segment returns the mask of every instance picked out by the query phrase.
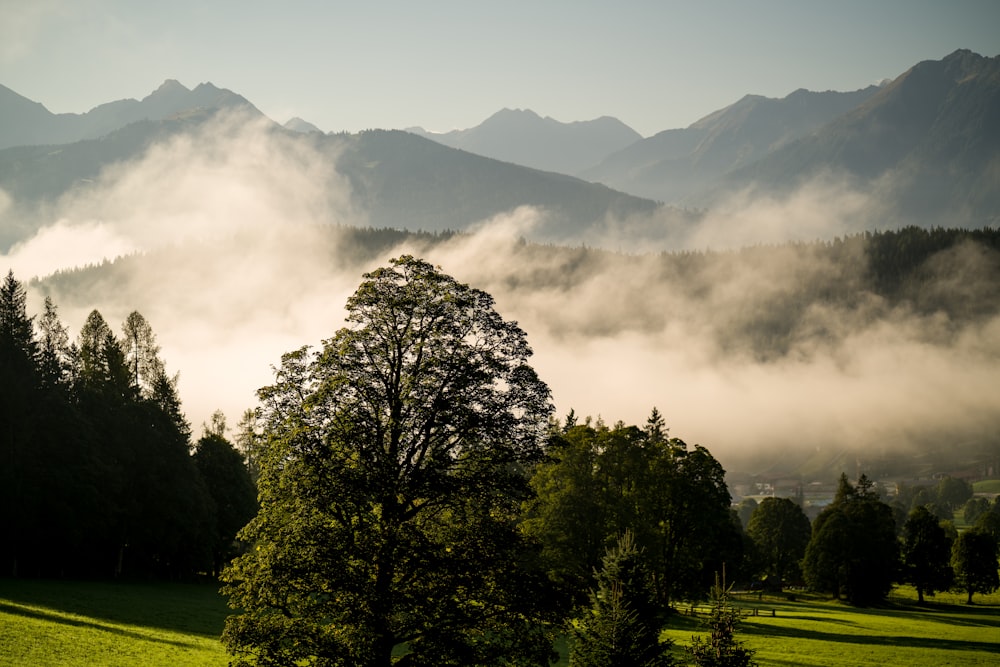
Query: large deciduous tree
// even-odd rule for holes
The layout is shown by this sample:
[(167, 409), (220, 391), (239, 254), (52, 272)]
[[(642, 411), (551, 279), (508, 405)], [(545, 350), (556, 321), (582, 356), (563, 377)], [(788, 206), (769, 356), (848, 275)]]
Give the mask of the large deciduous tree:
[(967, 604), (972, 604), (973, 593), (988, 594), (1000, 588), (1000, 576), (998, 572), (997, 545), (995, 539), (989, 534), (975, 529), (959, 534), (952, 548), (952, 566), (954, 570), (956, 586), (967, 593)]
[(260, 455), (259, 512), (241, 535), (254, 546), (223, 573), (232, 606), (242, 612), (228, 618), (223, 639), (238, 664), (410, 665), (543, 664), (551, 657), (551, 643), (538, 620), (544, 600), (531, 551), (517, 527), (518, 508), (529, 492), (525, 468), (542, 458), (541, 442), (551, 411), (549, 390), (527, 363), (531, 352), (522, 329), (500, 317), (489, 294), (460, 283), (422, 260), (404, 256), (369, 274), (347, 303), (348, 323), (313, 354), (306, 347), (285, 355), (274, 384), (261, 390), (266, 445)]
[(834, 502), (822, 511), (813, 523), (812, 534), (803, 559), (803, 572), (807, 583), (815, 590), (833, 593), (838, 598), (843, 594), (851, 604), (860, 605), (870, 604), (885, 598), (896, 578), (899, 552), (892, 509), (881, 501), (871, 482), (863, 474), (855, 488), (842, 474)]
[(747, 527), (747, 533), (752, 539), (760, 557), (763, 569), (769, 580), (780, 586), (781, 582), (796, 579), (800, 576), (799, 563), (803, 557), (811, 536), (811, 524), (799, 505), (789, 498), (766, 498), (756, 507)]
[(925, 592), (932, 595), (936, 592), (948, 589), (953, 581), (953, 572), (950, 564), (951, 542), (937, 517), (926, 506), (919, 506), (911, 511), (903, 527), (903, 544), (902, 553), (905, 580), (914, 585), (918, 594), (918, 602), (923, 604)]

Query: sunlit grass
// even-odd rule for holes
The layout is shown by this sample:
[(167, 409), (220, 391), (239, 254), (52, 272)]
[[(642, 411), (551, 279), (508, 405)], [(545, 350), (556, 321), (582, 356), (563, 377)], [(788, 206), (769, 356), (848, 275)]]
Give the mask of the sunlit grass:
[(993, 480), (982, 480), (973, 483), (973, 489), (975, 493), (994, 494), (1000, 494), (1000, 479)]
[(173, 667), (227, 665), (228, 658), (219, 640), (227, 608), (215, 586), (174, 584), (117, 584), (113, 583), (0, 580), (0, 665), (104, 665), (108, 666), (169, 665)]
[[(228, 609), (213, 585), (155, 584), (128, 584), (0, 580), (0, 665), (168, 665), (172, 667), (227, 665), (228, 659), (218, 639)], [(897, 587), (887, 604), (878, 608), (860, 609), (814, 595), (743, 597), (736, 600), (746, 613), (740, 637), (757, 652), (756, 658), (761, 666), (831, 667), (864, 665), (953, 666), (993, 664), (1000, 653), (1000, 593), (974, 596), (975, 605), (966, 605), (962, 593), (939, 593), (919, 607), (911, 587)], [(675, 654), (682, 660), (693, 635), (705, 635), (704, 616), (674, 614), (663, 636), (675, 641)], [(567, 643), (563, 639), (557, 644), (566, 666)]]
[[(902, 586), (895, 591), (887, 605), (877, 608), (855, 608), (842, 603), (816, 597), (798, 595), (794, 601), (782, 596), (749, 597), (738, 602), (748, 614), (742, 625), (742, 638), (748, 646), (757, 650), (756, 658), (761, 666), (778, 665), (814, 666), (903, 665), (910, 667), (949, 665), (953, 666), (994, 664), (1000, 652), (1000, 595), (976, 596), (974, 606), (965, 605), (963, 594), (947, 593), (928, 598), (928, 605), (917, 606), (915, 591)], [(689, 645), (692, 635), (706, 632), (698, 618), (683, 617), (675, 620), (665, 634), (679, 645)]]

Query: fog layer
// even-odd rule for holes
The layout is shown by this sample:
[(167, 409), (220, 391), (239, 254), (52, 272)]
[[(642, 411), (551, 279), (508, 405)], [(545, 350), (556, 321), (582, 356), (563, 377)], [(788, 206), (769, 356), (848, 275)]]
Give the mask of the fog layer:
[[(0, 222), (28, 214), (37, 232), (1, 259), (21, 280), (44, 277), (30, 288), (31, 312), (38, 313), (43, 295), (50, 294), (74, 337), (90, 309), (98, 308), (111, 324), (137, 309), (154, 326), (169, 372), (180, 372), (179, 392), (195, 429), (219, 408), (234, 422), (244, 409), (255, 406), (254, 390), (270, 382), (281, 353), (326, 339), (343, 324), (343, 304), (369, 270), (402, 253), (419, 254), (460, 280), (493, 294), (503, 317), (519, 321), (535, 351), (534, 366), (552, 389), (557, 411), (641, 424), (655, 405), (664, 414), (673, 435), (708, 446), (724, 463), (761, 448), (793, 447), (804, 453), (847, 450), (863, 456), (876, 450), (995, 437), (1000, 425), (1000, 321), (990, 309), (964, 318), (920, 307), (922, 297), (936, 289), (971, 312), (995, 291), (1000, 263), (995, 252), (967, 246), (942, 255), (927, 267), (923, 292), (891, 305), (879, 296), (851, 292), (864, 270), (864, 250), (847, 250), (837, 263), (806, 245), (693, 255), (688, 263), (636, 247), (635, 221), (610, 221), (597, 240), (612, 252), (524, 244), (545, 213), (526, 207), (478, 224), (469, 234), (394, 242), (391, 234), (374, 254), (348, 228), (366, 225), (363, 213), (354, 210), (346, 182), (308, 145), (259, 124), (223, 119), (151, 148), (139, 161), (116, 166), (46, 209), (28, 212), (0, 196)], [(733, 201), (683, 233), (686, 247), (736, 248), (761, 242), (833, 237), (848, 232), (864, 198), (826, 180), (782, 198)], [(108, 268), (52, 275), (54, 271), (129, 255)], [(834, 285), (851, 299), (812, 300), (817, 285)]]

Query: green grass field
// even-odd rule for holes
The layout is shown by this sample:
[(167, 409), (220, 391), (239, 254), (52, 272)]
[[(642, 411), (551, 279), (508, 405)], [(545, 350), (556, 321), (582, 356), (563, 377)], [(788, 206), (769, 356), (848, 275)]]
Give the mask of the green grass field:
[(227, 665), (228, 659), (219, 639), (228, 609), (216, 585), (111, 583), (13, 580), (0, 579), (0, 665), (34, 665), (57, 666), (99, 665), (104, 666), (169, 665), (173, 667)]
[(973, 483), (973, 488), (975, 493), (994, 494), (1000, 494), (1000, 479), (996, 480), (982, 480)]
[[(227, 656), (218, 640), (228, 608), (214, 585), (110, 583), (0, 580), (0, 665), (168, 665), (172, 667), (227, 665)], [(800, 594), (793, 602), (782, 596), (747, 597), (738, 601), (747, 613), (741, 636), (757, 653), (756, 658), (762, 667), (777, 666), (826, 667), (868, 665), (917, 667), (995, 665), (1000, 655), (1000, 594), (974, 597), (977, 604), (967, 607), (961, 594), (939, 594), (918, 608), (912, 588), (897, 588), (887, 606), (873, 609), (856, 609), (840, 603)], [(664, 634), (675, 642), (679, 658), (693, 635), (705, 633), (702, 617), (677, 614)], [(565, 657), (565, 644), (559, 644)]]
[[(756, 658), (762, 667), (777, 666), (824, 667), (869, 665), (918, 667), (992, 665), (1000, 661), (1000, 594), (974, 597), (974, 606), (964, 605), (964, 595), (947, 593), (928, 598), (928, 605), (917, 606), (915, 592), (906, 586), (894, 591), (886, 607), (859, 610), (842, 603), (799, 594), (793, 602), (782, 596), (765, 596), (759, 602), (755, 595), (738, 602), (748, 614), (742, 626), (742, 640), (757, 651)], [(692, 635), (705, 632), (698, 618), (682, 617), (665, 633), (679, 645), (689, 644)], [(758, 609), (758, 616), (751, 615), (754, 608)]]

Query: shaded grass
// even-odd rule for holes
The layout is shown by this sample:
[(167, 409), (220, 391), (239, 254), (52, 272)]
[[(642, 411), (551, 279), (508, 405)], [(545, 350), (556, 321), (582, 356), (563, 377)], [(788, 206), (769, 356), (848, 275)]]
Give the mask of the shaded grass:
[(0, 580), (0, 665), (169, 665), (179, 667), (201, 665), (227, 665), (228, 659), (219, 639), (228, 609), (216, 585)]
[[(228, 659), (218, 639), (228, 610), (215, 585), (75, 582), (0, 580), (0, 665), (169, 665), (173, 667), (227, 665)], [(811, 595), (737, 597), (737, 603), (750, 615), (755, 607), (760, 615), (745, 617), (739, 638), (758, 651), (755, 657), (762, 667), (775, 666), (829, 667), (862, 665), (953, 666), (997, 664), (1000, 653), (1000, 593), (975, 597), (976, 605), (965, 605), (963, 593), (940, 593), (920, 606), (911, 587), (899, 587), (883, 607), (863, 609)], [(704, 616), (674, 614), (663, 634), (675, 642), (675, 654), (682, 663), (693, 635), (705, 636)], [(567, 665), (568, 646), (564, 638), (556, 645), (563, 657), (559, 665)]]

